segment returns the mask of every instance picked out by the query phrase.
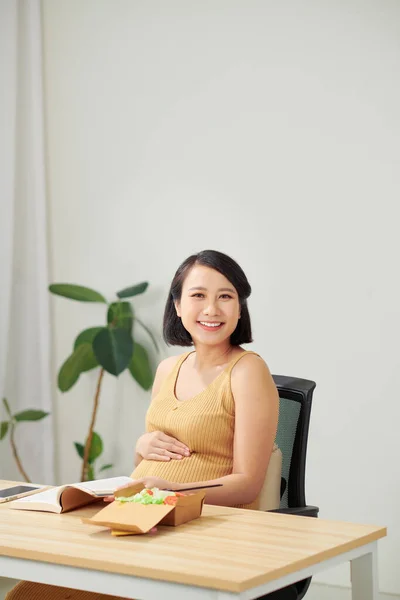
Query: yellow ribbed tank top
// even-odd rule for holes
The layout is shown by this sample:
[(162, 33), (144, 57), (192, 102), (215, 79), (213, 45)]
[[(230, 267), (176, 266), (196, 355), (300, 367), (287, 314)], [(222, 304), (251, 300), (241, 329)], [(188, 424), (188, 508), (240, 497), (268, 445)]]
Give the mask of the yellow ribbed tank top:
[[(190, 448), (191, 455), (180, 460), (160, 461), (142, 460), (130, 477), (137, 479), (147, 476), (156, 476), (171, 482), (187, 483), (211, 480), (231, 474), (233, 469), (233, 449), (235, 418), (235, 404), (231, 388), (231, 372), (236, 363), (244, 356), (255, 352), (244, 351), (230, 362), (226, 367), (202, 392), (185, 401), (179, 401), (175, 394), (176, 383), (181, 365), (192, 352), (183, 354), (163, 383), (159, 392), (152, 401), (146, 416), (146, 432), (161, 431), (179, 440)], [(243, 508), (258, 509), (258, 500), (249, 505), (239, 505)]]

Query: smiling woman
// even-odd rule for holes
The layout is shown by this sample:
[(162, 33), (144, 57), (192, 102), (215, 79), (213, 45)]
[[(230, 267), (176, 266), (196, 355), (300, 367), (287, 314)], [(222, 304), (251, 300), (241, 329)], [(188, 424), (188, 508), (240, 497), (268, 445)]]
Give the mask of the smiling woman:
[(137, 467), (130, 477), (143, 480), (145, 484), (179, 490), (185, 483), (209, 485), (222, 482), (222, 487), (208, 489), (206, 496), (207, 503), (258, 509), (260, 491), (263, 484), (276, 433), (278, 413), (278, 395), (267, 365), (257, 354), (244, 350), (240, 345), (252, 341), (251, 325), (247, 302), (251, 288), (241, 267), (231, 258), (217, 251), (205, 250), (188, 258), (180, 265), (172, 281), (164, 315), (164, 339), (171, 345), (194, 346), (195, 351), (167, 359), (160, 364), (153, 389), (153, 399), (146, 418), (146, 433), (138, 440), (136, 458)]

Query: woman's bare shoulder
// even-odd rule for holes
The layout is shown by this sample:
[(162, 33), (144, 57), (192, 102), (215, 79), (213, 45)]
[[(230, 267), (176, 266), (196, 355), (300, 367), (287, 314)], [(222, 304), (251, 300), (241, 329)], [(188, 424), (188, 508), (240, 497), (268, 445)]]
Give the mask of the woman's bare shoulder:
[(176, 355), (168, 357), (162, 360), (159, 364), (157, 368), (157, 373), (164, 374), (168, 374), (173, 368), (183, 355), (184, 354), (179, 354), (181, 355)]
[[(247, 410), (252, 406), (255, 411), (259, 411), (261, 406), (269, 406), (272, 410), (277, 410), (279, 398), (275, 383), (266, 362), (260, 357), (254, 354), (250, 354), (242, 357), (233, 368), (231, 376), (231, 388), (237, 410), (241, 406), (245, 406)], [(265, 398), (269, 400), (265, 404)]]
[(240, 386), (242, 382), (247, 386), (251, 380), (254, 382), (263, 382), (274, 387), (273, 379), (268, 366), (264, 359), (258, 355), (250, 352), (243, 356), (233, 367), (231, 376), (232, 388), (236, 387), (236, 385)]
[(268, 366), (264, 359), (259, 355), (252, 352), (246, 352), (237, 362), (234, 366), (232, 370), (232, 374), (236, 373), (245, 372), (265, 372), (265, 371), (269, 372)]
[(153, 385), (153, 391), (152, 395), (153, 397), (157, 394), (165, 380), (171, 372), (177, 363), (181, 358), (183, 354), (180, 355), (167, 357), (160, 362), (157, 369)]

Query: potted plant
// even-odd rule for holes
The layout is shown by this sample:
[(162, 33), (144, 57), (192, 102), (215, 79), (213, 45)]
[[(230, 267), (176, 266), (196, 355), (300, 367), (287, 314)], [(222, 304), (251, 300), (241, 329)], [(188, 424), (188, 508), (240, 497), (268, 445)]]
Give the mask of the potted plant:
[[(98, 370), (97, 382), (93, 400), (93, 408), (87, 436), (84, 445), (75, 441), (75, 447), (82, 460), (81, 481), (95, 478), (94, 464), (103, 451), (103, 444), (100, 435), (94, 431), (103, 378), (106, 372), (114, 376), (120, 375), (127, 368), (134, 379), (144, 390), (150, 389), (153, 381), (153, 374), (147, 350), (133, 338), (134, 322), (144, 329), (158, 351), (157, 342), (149, 329), (135, 314), (131, 303), (127, 299), (144, 293), (149, 285), (146, 281), (118, 291), (115, 299), (109, 303), (101, 293), (89, 288), (74, 284), (56, 283), (49, 285), (49, 291), (53, 294), (77, 301), (106, 304), (106, 313), (105, 324), (83, 330), (76, 336), (71, 353), (59, 369), (58, 378), (58, 387), (61, 392), (66, 392), (72, 388), (83, 373), (96, 369)], [(101, 467), (100, 472), (113, 466), (109, 464)]]

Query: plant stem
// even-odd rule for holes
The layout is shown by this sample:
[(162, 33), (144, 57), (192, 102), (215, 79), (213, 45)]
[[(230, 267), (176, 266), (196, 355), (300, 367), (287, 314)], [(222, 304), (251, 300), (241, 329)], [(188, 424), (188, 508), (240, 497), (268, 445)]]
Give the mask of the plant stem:
[(159, 347), (155, 338), (153, 334), (149, 328), (139, 319), (136, 316), (135, 318), (136, 320), (148, 334), (152, 341), (155, 347), (157, 352), (159, 352)]
[(14, 435), (15, 425), (11, 423), (10, 436), (10, 440), (13, 456), (17, 465), (19, 471), (27, 483), (31, 483), (30, 479), (29, 478), (23, 467), (17, 451), (16, 443), (15, 442)]
[(84, 456), (82, 465), (81, 480), (82, 482), (87, 480), (89, 468), (89, 459), (94, 427), (96, 419), (103, 376), (104, 376), (104, 370), (105, 369), (101, 368), (98, 379), (97, 384), (91, 420), (87, 437), (84, 450)]

